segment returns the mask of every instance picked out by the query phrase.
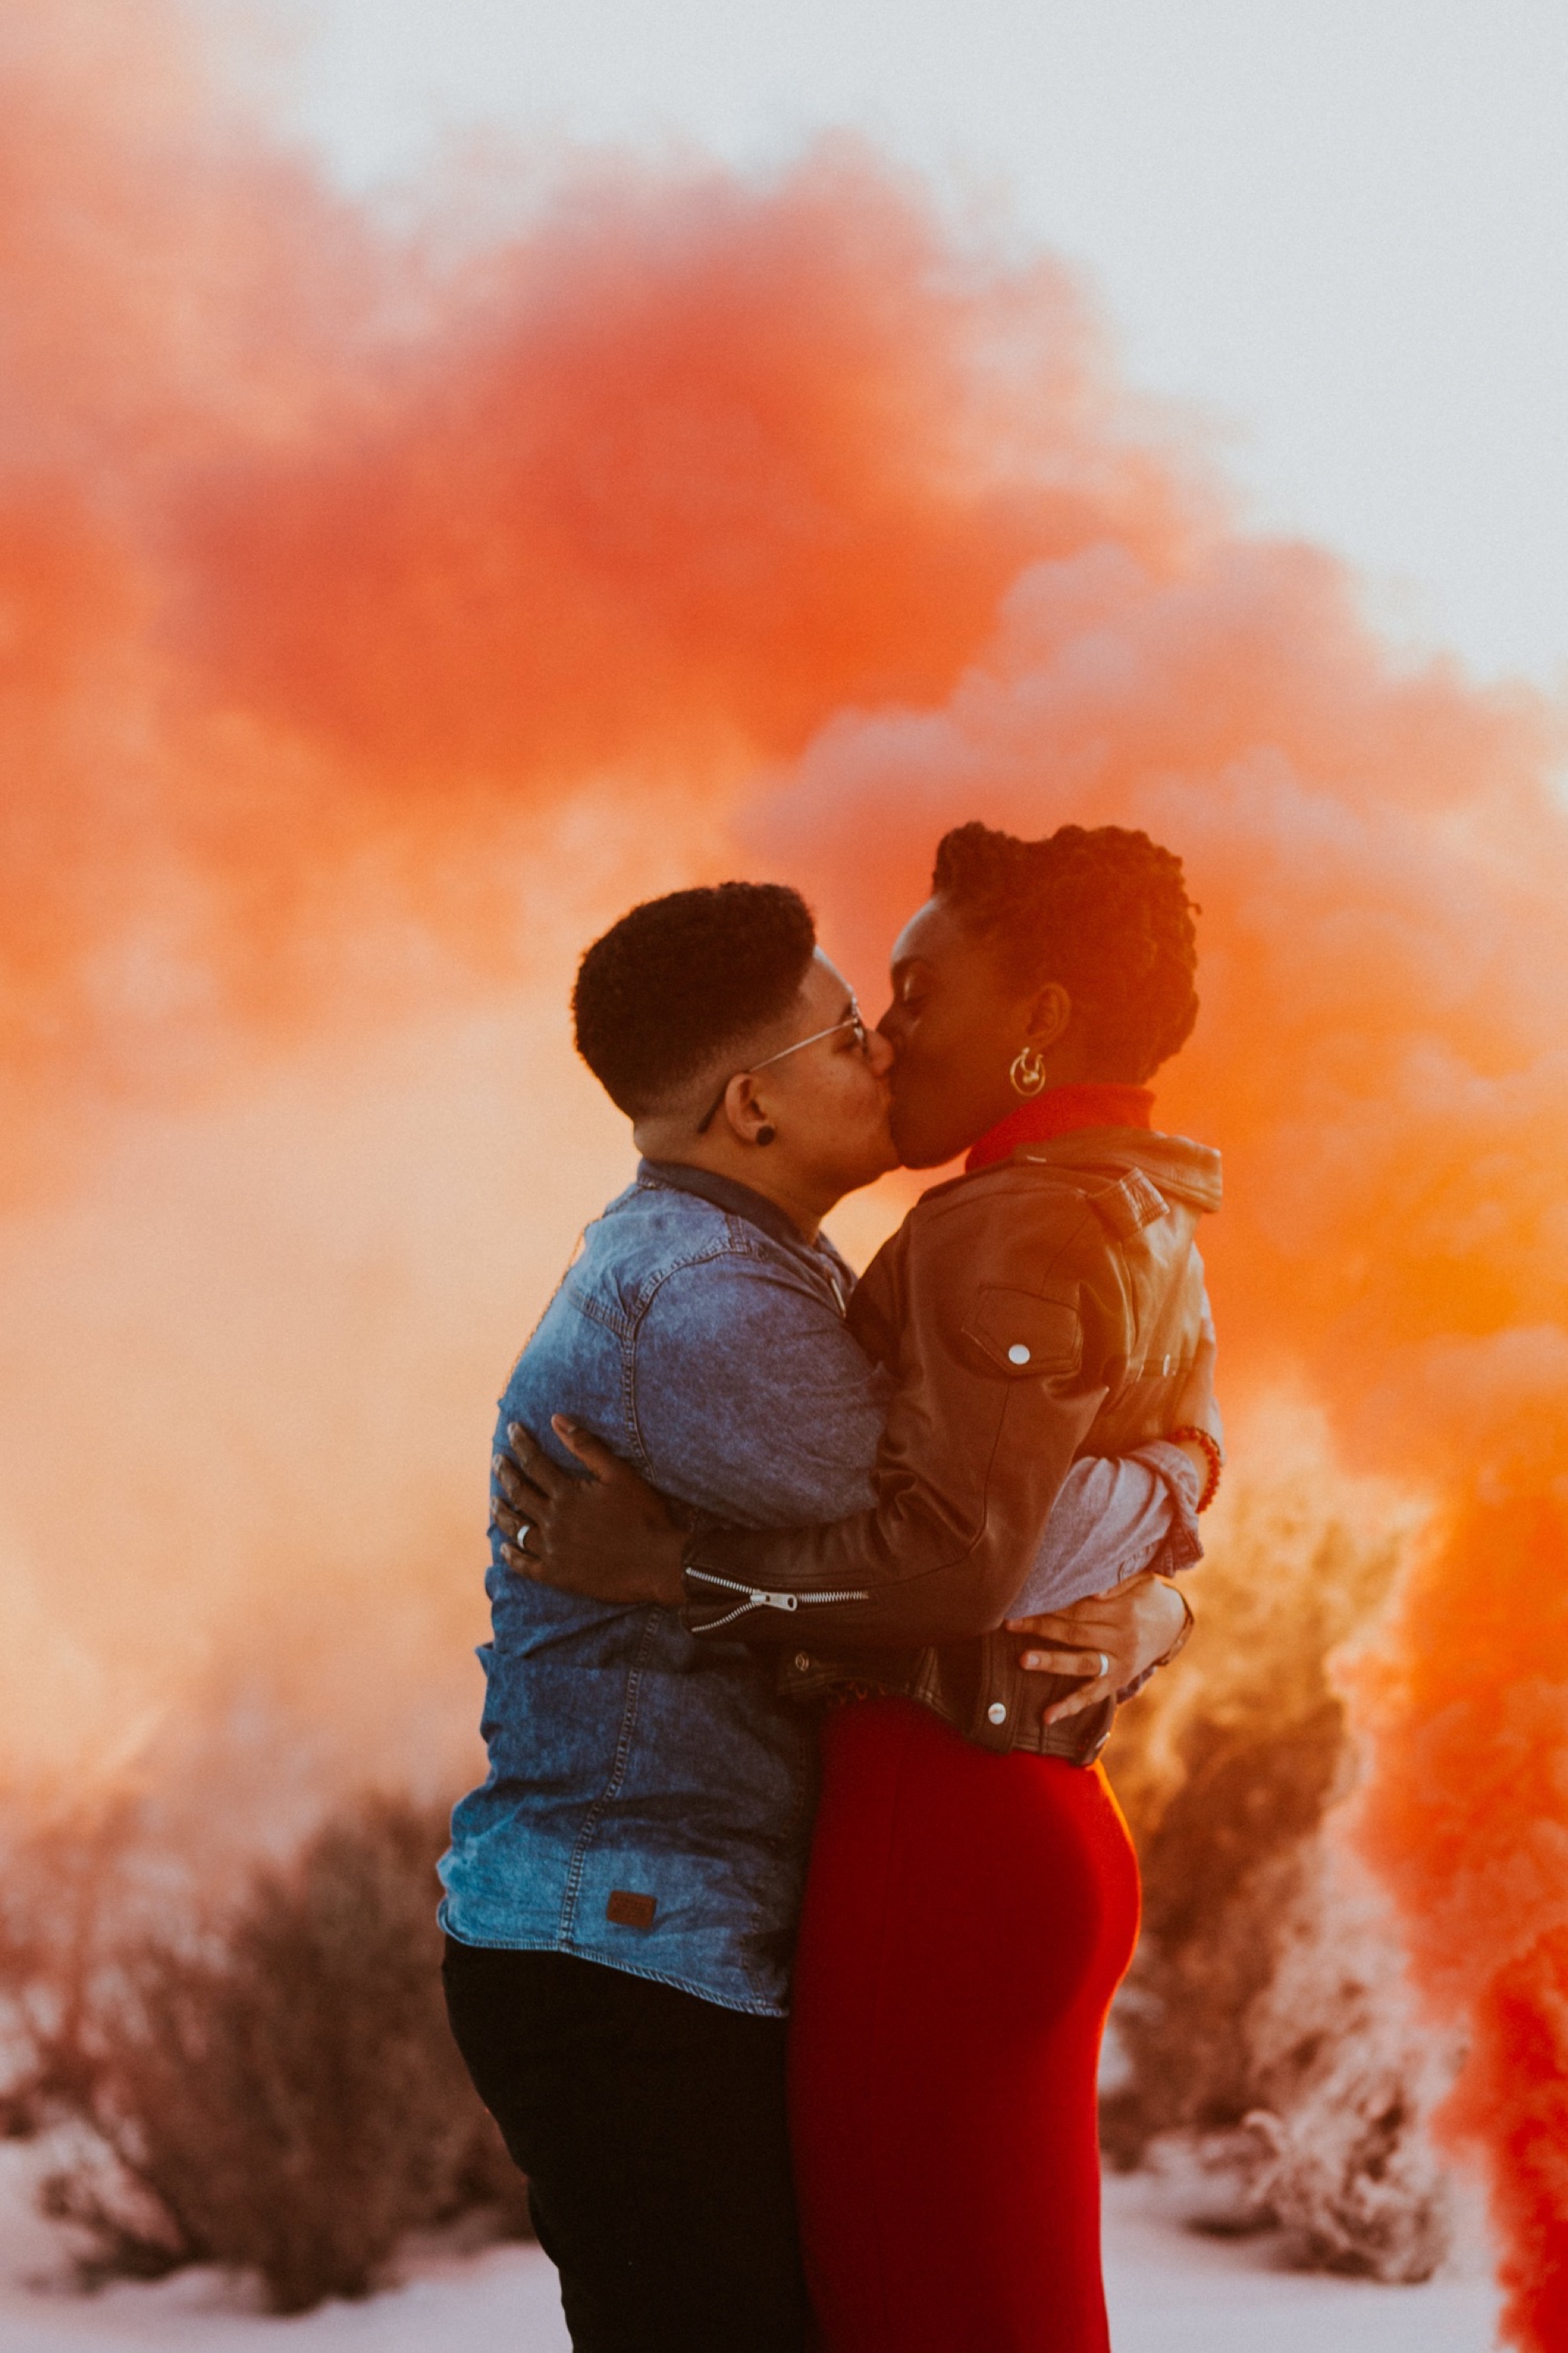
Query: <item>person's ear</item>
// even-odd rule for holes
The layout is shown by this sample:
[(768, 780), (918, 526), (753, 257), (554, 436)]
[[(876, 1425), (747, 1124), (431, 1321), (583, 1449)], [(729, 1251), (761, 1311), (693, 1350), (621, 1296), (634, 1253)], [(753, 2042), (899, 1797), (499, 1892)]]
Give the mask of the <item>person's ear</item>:
[(1072, 1003), (1068, 991), (1058, 982), (1047, 984), (1034, 997), (1027, 1019), (1026, 1042), (1039, 1052), (1047, 1052), (1059, 1042), (1068, 1028), (1072, 1016)]
[(776, 1141), (777, 1128), (761, 1101), (752, 1073), (739, 1073), (731, 1082), (725, 1097), (725, 1113), (731, 1131), (739, 1141), (749, 1145), (765, 1145)]

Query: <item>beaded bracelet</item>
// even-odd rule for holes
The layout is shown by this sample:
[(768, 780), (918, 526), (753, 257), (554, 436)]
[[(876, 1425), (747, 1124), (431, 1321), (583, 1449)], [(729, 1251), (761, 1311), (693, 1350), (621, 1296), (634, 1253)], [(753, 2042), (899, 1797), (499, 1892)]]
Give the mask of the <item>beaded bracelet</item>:
[(1166, 1432), (1169, 1442), (1190, 1441), (1197, 1444), (1205, 1454), (1208, 1465), (1207, 1477), (1194, 1510), (1200, 1514), (1208, 1508), (1218, 1492), (1225, 1457), (1220, 1442), (1208, 1431), (1195, 1425), (1184, 1425)]

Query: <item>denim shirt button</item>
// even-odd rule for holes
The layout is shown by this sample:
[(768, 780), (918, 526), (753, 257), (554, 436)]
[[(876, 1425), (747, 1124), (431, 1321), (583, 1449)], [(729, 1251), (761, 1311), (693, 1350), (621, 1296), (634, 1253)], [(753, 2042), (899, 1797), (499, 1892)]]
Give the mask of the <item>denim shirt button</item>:
[(812, 1662), (808, 1654), (803, 1653), (798, 1653), (795, 1655), (794, 1663), (795, 1669), (798, 1672), (804, 1672), (809, 1670)]

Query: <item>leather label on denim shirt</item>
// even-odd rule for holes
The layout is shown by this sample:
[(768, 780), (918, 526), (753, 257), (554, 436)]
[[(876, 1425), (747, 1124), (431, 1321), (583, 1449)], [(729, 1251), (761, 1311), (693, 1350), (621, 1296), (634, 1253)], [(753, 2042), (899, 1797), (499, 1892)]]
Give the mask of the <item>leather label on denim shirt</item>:
[(613, 1924), (643, 1929), (652, 1927), (655, 1919), (658, 1899), (652, 1895), (623, 1890), (613, 1890), (610, 1894), (605, 1908), (605, 1918)]

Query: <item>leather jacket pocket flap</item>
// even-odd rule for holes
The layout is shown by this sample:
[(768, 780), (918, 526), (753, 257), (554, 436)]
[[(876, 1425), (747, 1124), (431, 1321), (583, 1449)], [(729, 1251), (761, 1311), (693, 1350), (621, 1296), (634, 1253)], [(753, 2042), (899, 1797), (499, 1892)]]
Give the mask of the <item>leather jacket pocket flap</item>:
[(963, 1332), (995, 1368), (1014, 1378), (1077, 1375), (1082, 1361), (1082, 1330), (1079, 1314), (1071, 1303), (1003, 1286), (985, 1286), (979, 1291)]

